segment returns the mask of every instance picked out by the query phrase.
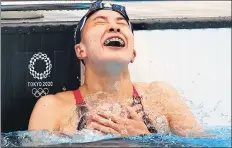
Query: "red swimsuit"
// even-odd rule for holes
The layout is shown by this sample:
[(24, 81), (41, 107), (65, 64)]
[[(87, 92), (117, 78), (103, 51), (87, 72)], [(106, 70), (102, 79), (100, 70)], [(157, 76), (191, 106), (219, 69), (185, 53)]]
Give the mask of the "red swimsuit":
[[(83, 97), (82, 97), (79, 89), (73, 91), (75, 97), (76, 103), (77, 104), (79, 108), (79, 112), (80, 120), (78, 124), (77, 130), (81, 130), (86, 125), (87, 119), (88, 118), (87, 115), (88, 109), (85, 105), (85, 102)], [(157, 130), (152, 126), (151, 122), (145, 114), (144, 114), (143, 118), (144, 122), (146, 125), (148, 129), (151, 133), (157, 133)], [(143, 105), (141, 103), (141, 98), (138, 93), (134, 86), (133, 87), (133, 105), (139, 104)]]

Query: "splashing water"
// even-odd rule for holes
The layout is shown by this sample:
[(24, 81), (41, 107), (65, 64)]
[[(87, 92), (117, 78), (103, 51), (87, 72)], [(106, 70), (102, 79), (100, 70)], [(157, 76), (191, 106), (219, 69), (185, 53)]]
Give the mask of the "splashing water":
[[(156, 134), (150, 135), (120, 138), (116, 136), (112, 135), (103, 135), (98, 132), (86, 129), (79, 131), (71, 135), (62, 134), (60, 133), (53, 133), (45, 130), (37, 131), (19, 131), (7, 133), (2, 133), (1, 139), (2, 147), (16, 147), (29, 146), (33, 147), (38, 146), (47, 146), (66, 147), (70, 146), (74, 147), (85, 146), (91, 146), (95, 147), (98, 146), (105, 147), (103, 146), (112, 147), (145, 147), (149, 146), (156, 147), (193, 147), (197, 146), (208, 147), (231, 147), (231, 127), (227, 126), (223, 127), (224, 126), (218, 127), (216, 126), (212, 127), (208, 127), (204, 126), (206, 133), (210, 133), (210, 135), (214, 135), (213, 137), (203, 138), (198, 138), (182, 137), (171, 134), (167, 135)], [(199, 112), (200, 117), (198, 116), (202, 124), (205, 118), (211, 115), (203, 111), (204, 102), (196, 106), (191, 102), (186, 103), (193, 108), (194, 112)], [(95, 95), (85, 99), (93, 102), (95, 99)], [(216, 105), (211, 112), (215, 112), (220, 101)], [(102, 102), (96, 105), (102, 107)], [(106, 103), (105, 107), (108, 108), (107, 105), (108, 101), (103, 103)], [(112, 109), (112, 111), (115, 110), (119, 111), (118, 107), (117, 109)]]
[(2, 133), (2, 135), (1, 142), (3, 147), (8, 147), (27, 146), (35, 146), (50, 145), (54, 144), (71, 143), (83, 143), (101, 140), (104, 139), (112, 138), (113, 137), (112, 135), (104, 136), (100, 133), (89, 130), (84, 129), (84, 130), (77, 132), (72, 135), (68, 135), (59, 133), (53, 133), (46, 130), (34, 131), (21, 131), (6, 133)]
[[(227, 126), (223, 127), (224, 126), (218, 127), (216, 126), (212, 127), (208, 127), (204, 126), (205, 130), (210, 135), (214, 135), (213, 137), (203, 138), (198, 138), (182, 137), (171, 134), (167, 135), (156, 134), (143, 136), (129, 137), (120, 138), (116, 136), (110, 135), (102, 135), (101, 133), (86, 129), (79, 131), (71, 135), (68, 135), (59, 133), (55, 133), (49, 132), (45, 130), (37, 131), (19, 131), (7, 133), (2, 133), (1, 139), (2, 147), (12, 147), (29, 146), (33, 147), (38, 146), (47, 146), (66, 147), (70, 146), (74, 147), (85, 146), (98, 146), (105, 147), (103, 146), (112, 147), (145, 147), (149, 146), (156, 147), (192, 147), (196, 146), (211, 147), (231, 147), (231, 127)], [(202, 119), (206, 117), (202, 112)], [(201, 105), (195, 108), (201, 109)]]
[(49, 145), (61, 147), (72, 146), (103, 146), (101, 147), (108, 146), (116, 146), (120, 147), (127, 146), (162, 146), (166, 147), (173, 146), (183, 147), (190, 146), (218, 147), (227, 147), (231, 146), (231, 127), (213, 127), (215, 128), (206, 129), (216, 136), (211, 138), (194, 138), (182, 137), (171, 134), (166, 136), (159, 135), (157, 134), (141, 136), (129, 137), (120, 138), (112, 135), (103, 135), (100, 133), (89, 130), (83, 130), (76, 133), (72, 135), (68, 135), (57, 133), (52, 133), (45, 130), (37, 131), (22, 131), (7, 133), (2, 133), (1, 144), (2, 142), (2, 147), (8, 147), (31, 146), (47, 146)]

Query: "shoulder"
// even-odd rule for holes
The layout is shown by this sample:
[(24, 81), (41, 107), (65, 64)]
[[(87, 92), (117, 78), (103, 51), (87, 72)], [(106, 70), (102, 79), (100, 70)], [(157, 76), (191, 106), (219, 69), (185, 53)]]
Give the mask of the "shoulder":
[(170, 84), (166, 82), (162, 81), (154, 81), (150, 83), (140, 82), (135, 82), (134, 84), (136, 88), (139, 91), (144, 94), (156, 94), (170, 96), (174, 96), (179, 95), (177, 90)]
[(74, 98), (74, 97), (71, 91), (67, 91), (65, 92), (60, 92), (56, 94), (52, 94), (45, 96), (41, 97), (37, 102), (40, 104), (53, 105), (57, 105), (65, 103), (68, 103), (66, 102), (70, 103), (74, 101), (75, 101)]
[(162, 106), (168, 107), (173, 104), (182, 104), (183, 101), (182, 101), (181, 97), (178, 92), (171, 84), (161, 81), (153, 81), (155, 82), (147, 83), (140, 82), (134, 83), (134, 84), (139, 94), (144, 97), (146, 101), (152, 103), (150, 104), (155, 104), (160, 103), (164, 105)]
[(145, 98), (143, 102), (145, 105), (145, 103), (153, 109), (158, 110), (158, 109), (162, 110), (164, 114), (166, 114), (178, 108), (183, 108), (184, 104), (183, 99), (182, 101), (181, 97), (178, 92), (171, 84), (161, 81), (153, 81), (155, 82), (147, 83), (140, 82), (134, 83), (134, 84), (139, 94), (143, 96), (143, 98)]
[(169, 83), (162, 81), (154, 81), (149, 83), (145, 82), (133, 82), (134, 85), (140, 87), (142, 86), (145, 87), (155, 86), (158, 87), (156, 86), (161, 87), (172, 87)]
[(75, 100), (73, 98), (73, 103), (71, 100), (71, 96), (70, 92), (62, 92), (64, 93), (60, 93), (53, 95), (49, 95), (41, 97), (36, 103), (31, 114), (28, 127), (29, 130), (43, 129), (52, 130), (50, 131), (57, 130), (58, 130), (60, 126), (60, 120), (64, 117), (66, 116), (69, 111), (74, 105)]
[(61, 92), (53, 95), (49, 95), (41, 97), (36, 103), (34, 110), (54, 111), (58, 111), (61, 112), (67, 108), (74, 105), (75, 104), (75, 100), (73, 95), (71, 91), (67, 91), (65, 92)]

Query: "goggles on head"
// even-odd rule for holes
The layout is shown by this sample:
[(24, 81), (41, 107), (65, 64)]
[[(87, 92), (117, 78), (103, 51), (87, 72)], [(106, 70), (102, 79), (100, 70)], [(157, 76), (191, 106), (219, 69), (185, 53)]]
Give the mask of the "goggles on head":
[(75, 42), (76, 45), (78, 43), (77, 38), (78, 40), (77, 35), (79, 35), (79, 40), (81, 37), (80, 35), (83, 28), (86, 22), (86, 21), (91, 15), (100, 10), (110, 10), (115, 11), (119, 13), (124, 17), (128, 24), (133, 34), (133, 28), (130, 22), (128, 15), (127, 15), (125, 7), (120, 5), (114, 4), (105, 3), (101, 1), (100, 2), (99, 0), (95, 2), (91, 4), (91, 5), (88, 11), (84, 17), (80, 20), (76, 28), (74, 36)]

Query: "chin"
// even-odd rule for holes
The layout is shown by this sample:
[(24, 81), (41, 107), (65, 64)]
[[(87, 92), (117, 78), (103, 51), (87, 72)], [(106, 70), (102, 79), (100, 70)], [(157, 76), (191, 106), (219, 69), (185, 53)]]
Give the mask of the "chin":
[(124, 64), (122, 63), (126, 64), (129, 64), (130, 63), (130, 59), (128, 58), (127, 58), (119, 57), (121, 58), (117, 57), (109, 57), (101, 60), (104, 61), (106, 63), (117, 63), (121, 64), (119, 63)]

